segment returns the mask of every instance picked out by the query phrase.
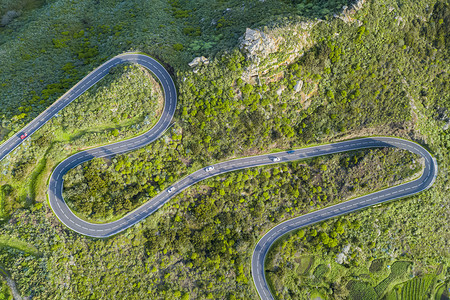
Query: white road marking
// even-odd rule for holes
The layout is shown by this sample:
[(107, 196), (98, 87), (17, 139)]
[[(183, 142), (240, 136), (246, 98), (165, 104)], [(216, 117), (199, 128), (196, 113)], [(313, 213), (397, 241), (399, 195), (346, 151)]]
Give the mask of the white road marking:
[[(110, 68), (127, 60), (132, 61), (142, 62), (142, 65), (157, 75), (161, 82), (166, 82), (163, 86), (165, 95), (169, 97), (168, 101), (172, 99), (172, 88), (176, 87), (168, 74), (161, 72), (161, 66), (157, 63), (148, 62), (139, 58), (139, 56), (125, 55), (122, 59), (118, 58), (109, 61), (95, 70), (77, 84), (76, 84), (72, 90), (62, 97), (48, 110), (46, 110), (46, 114), (57, 112), (59, 107), (64, 107), (69, 104), (75, 99), (87, 90), (87, 86), (91, 86), (108, 74)], [(339, 215), (339, 211), (344, 213), (353, 209), (351, 208), (357, 206), (364, 207), (359, 204), (369, 202), (386, 196), (388, 201), (390, 196), (413, 189), (420, 188), (427, 181), (430, 176), (435, 174), (427, 173), (425, 180), (415, 181), (417, 185), (399, 190), (393, 190), (388, 193), (368, 199), (364, 198), (360, 202), (343, 205), (337, 204), (335, 209), (326, 208), (320, 215), (320, 210), (312, 213), (310, 218), (301, 219), (295, 222), (290, 221), (284, 225), (276, 228), (276, 232), (271, 229), (269, 239), (267, 234), (262, 237), (263, 247), (270, 246), (272, 239), (276, 238), (278, 234), (282, 234), (287, 230), (291, 230), (293, 225), (307, 225), (307, 221), (316, 222), (322, 220), (317, 216), (325, 216), (332, 217), (332, 211)], [(97, 229), (95, 225), (93, 230), (81, 225), (89, 223), (75, 220), (80, 223), (76, 223), (70, 218), (74, 216), (67, 216), (60, 204), (64, 204), (63, 199), (56, 198), (57, 183), (51, 179), (54, 184), (53, 190), (54, 194), (50, 196), (50, 203), (56, 201), (57, 206), (51, 206), (60, 210), (55, 210), (55, 214), (61, 213), (69, 222), (74, 224), (74, 227), (68, 226), (71, 228), (79, 227), (92, 232), (107, 232), (98, 237), (106, 237), (117, 232), (111, 231), (122, 226), (127, 227), (146, 216), (146, 212), (150, 210), (155, 206), (160, 207), (170, 199), (173, 195), (160, 194), (154, 198), (157, 202), (146, 208), (140, 208), (136, 210), (134, 215), (129, 216), (120, 223), (115, 223), (112, 228), (104, 229)], [(362, 139), (363, 140), (352, 142), (342, 142), (333, 147), (332, 144), (328, 145), (318, 146), (305, 150), (298, 150), (295, 154), (299, 158), (304, 157), (309, 155), (316, 156), (320, 153), (336, 153), (338, 149), (353, 150), (355, 146), (372, 145), (376, 148), (377, 142), (372, 140)], [(236, 166), (241, 165), (245, 167), (251, 166), (255, 163), (265, 162), (271, 164), (266, 156), (252, 159), (248, 159), (231, 163), (224, 164), (221, 172), (238, 169)], [(71, 157), (63, 162), (72, 163), (81, 160), (85, 157), (92, 156), (99, 154), (107, 154), (106, 150), (114, 152), (116, 148), (124, 148), (131, 143), (127, 142), (122, 145), (104, 147), (81, 155), (75, 160), (70, 161)], [(430, 164), (429, 154), (423, 149), (411, 143), (411, 145), (390, 139), (387, 143), (394, 145), (398, 144), (402, 146), (406, 149), (411, 149), (423, 156), (427, 164)], [(258, 277), (258, 281), (262, 287), (262, 292), (266, 297), (268, 292), (266, 288), (266, 283), (261, 280), (262, 277)], [(158, 122), (158, 126), (151, 130), (158, 132), (163, 123), (167, 123), (168, 116), (166, 115), (163, 122)], [(33, 132), (37, 124), (33, 120), (30, 126), (23, 128)], [(17, 146), (17, 135), (11, 141), (4, 144)], [(132, 145), (137, 145), (144, 144), (138, 138), (131, 141)], [(261, 267), (260, 261), (266, 256), (259, 253), (257, 267)], [(191, 178), (205, 178), (210, 176), (203, 176), (201, 173), (191, 176)], [(53, 178), (59, 179), (63, 168), (53, 175)], [(168, 102), (169, 111), (176, 106), (173, 101)], [(15, 150), (2, 149), (1, 154)], [(156, 138), (160, 133), (150, 136), (147, 138)], [(180, 186), (184, 181), (173, 184)], [(285, 158), (287, 154), (280, 154)], [(169, 91), (164, 89), (169, 87)], [(138, 147), (130, 147), (133, 149)], [(53, 115), (48, 116), (53, 118)], [(45, 122), (45, 119), (40, 120)], [(380, 143), (383, 140), (379, 139)], [(67, 206), (62, 207), (67, 209)]]

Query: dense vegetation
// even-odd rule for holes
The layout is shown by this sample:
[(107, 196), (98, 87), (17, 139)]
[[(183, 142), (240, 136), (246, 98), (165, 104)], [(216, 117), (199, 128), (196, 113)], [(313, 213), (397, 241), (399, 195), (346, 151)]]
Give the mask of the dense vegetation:
[[(285, 213), (297, 214), (300, 210), (304, 212), (311, 208), (319, 208), (359, 194), (369, 188), (375, 190), (392, 183), (409, 178), (420, 170), (420, 165), (410, 152), (383, 149), (385, 150), (372, 150), (368, 155), (365, 151), (338, 156), (328, 161), (314, 160), (315, 167), (323, 171), (323, 176), (306, 168), (303, 163), (294, 163), (279, 169), (265, 168), (265, 171), (243, 172), (236, 177), (230, 174), (221, 184), (225, 187), (219, 190), (219, 195), (225, 196), (228, 187), (233, 189), (236, 193), (250, 197), (251, 206), (261, 214), (265, 211), (260, 199), (272, 199), (278, 203), (280, 210), (276, 216), (269, 216), (272, 221), (285, 218)], [(136, 153), (117, 156), (111, 160), (96, 159), (81, 165), (70, 171), (64, 178), (64, 198), (73, 210), (84, 218), (100, 221), (120, 216), (155, 196), (169, 185), (195, 170), (194, 158), (182, 156), (174, 150), (181, 146), (181, 138), (167, 143), (159, 140)], [(260, 188), (259, 192), (249, 193), (246, 188), (256, 185)], [(276, 196), (269, 196), (274, 187)], [(238, 201), (247, 202), (246, 196)], [(413, 165), (409, 166), (410, 161), (414, 161)]]
[[(383, 65), (383, 77), (395, 70), (399, 77), (398, 81), (405, 89), (398, 95), (411, 105), (414, 127), (420, 130), (438, 158), (441, 173), (436, 185), (432, 190), (401, 203), (395, 203), (361, 212), (351, 217), (350, 222), (332, 220), (297, 232), (279, 242), (271, 251), (267, 273), (274, 291), (280, 299), (292, 299), (305, 298), (309, 295), (329, 296), (338, 299), (378, 299), (385, 296), (389, 299), (411, 299), (408, 295), (420, 298), (433, 298), (445, 285), (448, 289), (448, 243), (441, 239), (448, 234), (448, 226), (441, 223), (448, 218), (448, 197), (445, 193), (449, 183), (446, 171), (449, 163), (448, 125), (449, 93), (448, 61), (450, 14), (449, 3), (439, 2), (427, 10), (432, 14), (429, 20), (409, 15), (405, 6), (397, 13), (391, 26), (383, 24), (395, 32), (396, 24), (401, 26), (405, 34), (392, 44), (380, 43), (377, 53), (377, 38), (386, 41), (387, 37), (379, 34), (383, 27), (379, 13), (383, 13), (382, 9), (369, 10), (365, 23), (357, 30), (363, 34), (356, 36), (355, 43), (364, 37), (363, 47), (380, 56), (377, 61)], [(331, 230), (336, 230), (336, 224), (347, 224), (348, 228), (341, 237), (342, 245), (330, 250), (324, 243)], [(321, 265), (329, 265), (328, 273), (318, 280), (313, 271)], [(411, 264), (413, 269), (393, 270), (402, 261)], [(419, 285), (415, 282), (424, 283), (414, 291), (410, 291), (412, 285)], [(375, 96), (374, 103), (384, 94), (380, 90)], [(365, 32), (378, 33), (367, 39)], [(345, 260), (338, 263), (336, 258), (344, 256)], [(397, 57), (395, 48), (404, 53)], [(354, 221), (361, 226), (355, 231)], [(397, 75), (389, 76), (392, 83)], [(338, 78), (343, 78), (342, 71), (337, 74)], [(308, 268), (304, 268), (305, 260), (309, 262)], [(389, 57), (383, 56), (382, 48)], [(385, 91), (384, 95), (389, 97), (390, 93)], [(413, 275), (418, 277), (408, 281)]]
[[(138, 298), (169, 299), (187, 299), (240, 298), (247, 299), (256, 297), (251, 281), (249, 263), (254, 244), (264, 231), (281, 221), (322, 206), (393, 184), (402, 177), (411, 174), (419, 165), (419, 161), (412, 165), (412, 157), (402, 151), (375, 149), (317, 158), (309, 161), (240, 171), (207, 180), (180, 194), (169, 204), (140, 224), (119, 235), (106, 240), (88, 239), (64, 228), (54, 217), (48, 218), (52, 213), (48, 206), (36, 205), (30, 210), (17, 212), (1, 231), (33, 243), (43, 254), (42, 258), (29, 257), (15, 250), (15, 256), (0, 251), (1, 259), (7, 268), (11, 270), (23, 294), (33, 294), (44, 300), (52, 295), (61, 298), (91, 297), (98, 298), (105, 294), (119, 298), (132, 296)], [(98, 160), (91, 165), (102, 166)], [(102, 271), (102, 278), (95, 275)], [(21, 272), (22, 268), (27, 268), (28, 272)], [(140, 161), (135, 157), (132, 162)], [(372, 172), (365, 172), (366, 167)], [(43, 282), (45, 275), (49, 278)], [(125, 285), (117, 284), (118, 280)]]
[[(297, 11), (293, 8), (296, 4), (281, 0), (265, 1), (253, 0), (243, 3), (237, 0), (215, 1), (158, 0), (152, 1), (107, 1), (85, 0), (81, 1), (61, 0), (7, 0), (0, 3), (0, 45), (2, 50), (0, 54), (0, 115), (3, 120), (1, 127), (0, 136), (5, 138), (33, 118), (91, 70), (108, 58), (125, 51), (134, 50), (143, 51), (170, 63), (169, 70), (187, 69), (186, 63), (196, 55), (210, 55), (236, 46), (239, 37), (247, 28), (261, 24), (278, 24), (277, 19), (298, 17)], [(344, 1), (339, 0), (334, 6), (328, 8), (330, 14)], [(321, 10), (320, 6), (315, 5), (312, 10)]]
[[(420, 299), (429, 299), (435, 292), (435, 288), (448, 277), (448, 270), (442, 257), (446, 255), (446, 251), (433, 243), (437, 236), (445, 236), (446, 228), (440, 228), (434, 232), (435, 236), (429, 236), (426, 232), (439, 226), (440, 220), (433, 220), (430, 225), (428, 206), (424, 202), (433, 201), (429, 195), (402, 206), (391, 204), (361, 212), (357, 215), (324, 222), (319, 225), (297, 231), (282, 240), (271, 250), (266, 266), (267, 276), (276, 295), (281, 299), (307, 299), (307, 295), (316, 293), (324, 297), (332, 295), (334, 299), (378, 299), (388, 296), (394, 299), (411, 299), (402, 295), (411, 287), (411, 279), (421, 282), (429, 282), (422, 290), (414, 292), (414, 295), (424, 295)], [(408, 210), (425, 219), (418, 224), (411, 222), (403, 217)], [(315, 272), (321, 266), (327, 266), (326, 273), (318, 279)], [(330, 248), (334, 235), (340, 243)]]
[(84, 148), (112, 142), (144, 132), (153, 126), (159, 117), (163, 103), (162, 91), (154, 78), (144, 68), (133, 65), (123, 65), (112, 69), (110, 74), (65, 108), (60, 113), (47, 123), (31, 138), (26, 140), (22, 145), (0, 163), (2, 171), (0, 175), (0, 218), (5, 218), (18, 207), (30, 205), (36, 198), (45, 195), (47, 177), (52, 169), (57, 163), (68, 155)]
[(3, 300), (9, 300), (13, 299), (10, 291), (8, 286), (7, 285), (5, 281), (2, 281), (0, 287), (0, 299)]
[[(371, 134), (387, 134), (413, 139), (427, 146), (436, 155), (441, 172), (433, 188), (416, 196), (304, 229), (284, 238), (272, 250), (267, 273), (278, 296), (285, 299), (318, 295), (334, 297), (401, 297), (417, 286), (417, 296), (447, 291), (449, 272), (447, 225), (442, 221), (448, 218), (449, 115), (449, 6), (447, 1), (367, 1), (361, 10), (344, 13), (333, 19), (327, 12), (325, 20), (298, 24), (322, 9), (332, 10), (343, 3), (316, 1), (303, 2), (295, 1), (148, 1), (137, 5), (132, 1), (72, 1), (54, 0), (37, 9), (26, 11), (0, 28), (0, 60), (2, 133), (4, 137), (32, 118), (100, 62), (124, 50), (143, 50), (165, 61), (175, 77), (180, 99), (174, 128), (158, 142), (134, 153), (118, 156), (109, 161), (95, 160), (71, 171), (66, 178), (66, 197), (81, 216), (101, 220), (113, 218), (135, 207), (184, 174), (218, 160)], [(106, 240), (88, 239), (66, 229), (54, 216), (45, 201), (45, 182), (54, 164), (80, 148), (123, 138), (149, 127), (133, 128), (131, 123), (144, 123), (128, 93), (152, 91), (129, 84), (125, 78), (132, 77), (136, 85), (147, 78), (152, 87), (155, 83), (136, 66), (118, 70), (110, 79), (121, 91), (117, 100), (105, 96), (113, 86), (99, 85), (96, 91), (64, 111), (65, 118), (56, 118), (2, 162), (0, 205), (6, 223), (1, 226), (0, 235), (28, 242), (39, 250), (39, 255), (9, 247), (0, 249), (0, 260), (16, 282), (22, 295), (32, 295), (35, 299), (62, 298), (213, 299), (257, 298), (251, 282), (250, 259), (254, 244), (268, 229), (284, 219), (385, 186), (411, 175), (417, 165), (407, 153), (383, 150), (351, 153), (287, 165), (239, 171), (203, 182), (181, 194), (155, 214), (121, 234)], [(234, 48), (246, 26), (269, 25), (263, 30), (302, 45), (296, 51), (280, 42), (280, 49), (260, 61), (265, 74), (244, 81), (242, 76), (252, 64), (246, 55)], [(78, 137), (74, 129), (86, 124), (76, 118), (79, 109), (92, 123), (99, 127), (97, 135), (87, 131)], [(191, 71), (185, 65), (195, 55), (210, 55), (211, 63)], [(334, 260), (350, 245), (343, 264)], [(120, 99), (126, 110), (113, 112)], [(97, 113), (106, 117), (96, 124)]]

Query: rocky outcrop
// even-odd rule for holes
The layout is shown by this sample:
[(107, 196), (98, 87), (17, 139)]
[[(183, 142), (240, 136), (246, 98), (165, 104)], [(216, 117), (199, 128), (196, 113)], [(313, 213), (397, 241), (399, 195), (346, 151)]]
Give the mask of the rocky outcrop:
[(206, 57), (202, 56), (201, 57), (197, 57), (192, 60), (188, 65), (192, 68), (198, 67), (200, 65), (207, 65), (209, 64), (209, 60)]
[(302, 22), (295, 24), (291, 24), (281, 27), (269, 29), (266, 27), (264, 29), (253, 29), (247, 28), (240, 40), (240, 50), (245, 55), (246, 59), (249, 63), (242, 75), (242, 80), (250, 83), (254, 82), (271, 81), (271, 77), (277, 74), (277, 70), (280, 66), (290, 64), (300, 56), (313, 44), (310, 38), (309, 30), (319, 21), (314, 21), (310, 22)]
[(344, 264), (342, 263), (346, 262), (347, 256), (349, 253), (349, 252), (351, 245), (347, 244), (343, 249), (342, 252), (336, 255), (335, 261), (339, 264)]
[(449, 119), (446, 124), (443, 124), (445, 125), (441, 128), (444, 130), (446, 130), (450, 128), (450, 121)]
[(240, 46), (241, 51), (245, 54), (247, 60), (253, 62), (247, 67), (242, 76), (242, 80), (249, 81), (253, 77), (258, 76), (259, 70), (259, 65), (262, 59), (266, 57), (270, 54), (276, 52), (278, 49), (278, 45), (280, 38), (277, 39), (270, 35), (266, 34), (260, 30), (256, 30), (247, 28), (245, 34), (241, 37)]
[(339, 15), (335, 15), (333, 16), (342, 20), (346, 23), (352, 23), (356, 21), (360, 27), (362, 24), (362, 22), (353, 18), (353, 15), (362, 8), (366, 0), (358, 0), (358, 1), (354, 3), (350, 9), (349, 10), (348, 6), (343, 6), (342, 11)]
[(361, 10), (364, 4), (365, 4), (366, 0), (358, 0), (357, 2), (352, 5), (352, 9), (356, 11), (360, 10), (360, 8)]
[(281, 86), (276, 92), (277, 95), (280, 96), (281, 96), (281, 95), (283, 92), (285, 88), (285, 86)]
[(301, 80), (299, 80), (294, 87), (294, 91), (296, 92), (300, 92), (303, 86), (303, 81)]
[(263, 32), (259, 30), (254, 30), (247, 27), (245, 34), (241, 39), (240, 48), (245, 55), (246, 53), (247, 59), (254, 60), (259, 60), (259, 59), (277, 51), (278, 49), (278, 43), (280, 39), (275, 39), (274, 37), (267, 35)]

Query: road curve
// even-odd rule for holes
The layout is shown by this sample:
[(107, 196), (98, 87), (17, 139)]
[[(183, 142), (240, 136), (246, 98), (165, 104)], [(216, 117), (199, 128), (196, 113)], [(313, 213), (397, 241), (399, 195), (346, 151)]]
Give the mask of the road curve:
[(175, 112), (177, 101), (176, 89), (174, 83), (169, 74), (161, 65), (149, 56), (138, 54), (123, 54), (115, 57), (105, 63), (84, 78), (73, 90), (74, 97), (78, 97), (99, 80), (110, 72), (108, 70), (118, 64), (125, 63), (136, 63), (141, 65), (146, 68), (157, 76), (162, 86), (164, 93), (164, 108), (161, 116), (157, 123), (150, 130), (143, 134), (133, 138), (112, 144), (94, 148), (74, 154), (59, 164), (52, 172), (49, 182), (48, 191), (49, 203), (59, 220), (71, 229), (81, 234), (93, 237), (108, 237), (126, 229), (148, 216), (149, 212), (148, 209), (149, 203), (140, 207), (117, 221), (105, 224), (93, 224), (82, 220), (73, 213), (66, 204), (62, 196), (63, 184), (63, 177), (69, 170), (82, 163), (90, 160), (94, 158), (107, 157), (127, 152), (138, 149), (152, 142), (160, 137), (169, 126)]
[(251, 267), (253, 281), (260, 297), (264, 300), (274, 299), (271, 293), (265, 277), (265, 272), (264, 265), (266, 256), (270, 248), (276, 240), (291, 231), (319, 222), (371, 206), (385, 202), (413, 195), (429, 188), (433, 185), (438, 171), (437, 162), (425, 148), (411, 141), (389, 137), (373, 137), (353, 140), (297, 150), (293, 155), (300, 156), (300, 158), (318, 156), (346, 151), (377, 147), (393, 147), (409, 151), (417, 154), (423, 157), (425, 162), (425, 167), (420, 178), (413, 181), (389, 188), (347, 201), (328, 207), (288, 220), (275, 226), (270, 230), (260, 239), (256, 245), (252, 256)]
[[(62, 223), (76, 232), (90, 236), (101, 237), (107, 237), (128, 228), (144, 217), (142, 207), (138, 209), (116, 222), (101, 225), (91, 224), (83, 221), (73, 214), (66, 204), (62, 196), (63, 177), (69, 170), (82, 163), (97, 157), (111, 156), (140, 148), (152, 142), (161, 136), (170, 124), (176, 109), (177, 99), (176, 89), (173, 80), (163, 66), (149, 56), (135, 53), (125, 53), (117, 56), (109, 60), (91, 72), (37, 117), (0, 146), (0, 161), (26, 140), (19, 138), (23, 133), (27, 133), (28, 138), (61, 110), (81, 95), (105, 76), (109, 74), (109, 70), (116, 65), (124, 63), (137, 63), (146, 68), (158, 77), (164, 92), (164, 108), (161, 116), (156, 125), (144, 134), (124, 141), (79, 152), (67, 158), (54, 169), (49, 180), (48, 191), (49, 203), (55, 214)], [(140, 219), (135, 221), (137, 215)]]
[[(127, 62), (140, 64), (155, 74), (161, 83), (164, 91), (165, 99), (164, 109), (161, 117), (155, 126), (147, 132), (139, 136), (120, 142), (83, 151), (71, 156), (59, 164), (54, 170), (50, 177), (48, 189), (49, 203), (58, 219), (69, 228), (83, 235), (101, 238), (109, 237), (126, 229), (149, 216), (177, 194), (196, 183), (213, 176), (241, 169), (281, 163), (319, 156), (367, 148), (382, 147), (394, 147), (410, 151), (423, 157), (425, 161), (425, 167), (423, 173), (419, 179), (328, 207), (284, 222), (274, 227), (261, 238), (255, 247), (252, 259), (252, 275), (257, 291), (262, 299), (273, 299), (265, 278), (264, 263), (266, 255), (272, 244), (281, 236), (293, 230), (334, 217), (351, 212), (376, 204), (412, 195), (429, 188), (433, 184), (437, 174), (437, 166), (436, 161), (426, 149), (413, 142), (401, 139), (389, 137), (374, 137), (357, 139), (300, 149), (293, 151), (268, 154), (231, 160), (215, 164), (213, 170), (208, 172), (203, 168), (185, 177), (173, 184), (169, 191), (165, 190), (138, 208), (116, 221), (110, 223), (98, 224), (89, 223), (75, 216), (66, 204), (62, 196), (63, 182), (63, 177), (69, 170), (82, 163), (97, 157), (106, 157), (134, 150), (144, 146), (160, 137), (170, 124), (176, 108), (177, 98), (175, 86), (169, 74), (158, 62), (145, 55), (128, 53), (114, 57), (90, 73), (59, 99), (36, 118), (22, 129), (18, 134), (13, 136), (0, 146), (0, 160), (22, 143), (20, 135), (25, 132), (31, 135), (63, 108), (82, 94), (102, 78), (108, 74), (110, 68), (118, 64)], [(280, 161), (273, 162), (274, 157), (280, 157)]]
[[(12, 136), (0, 146), (0, 161), (26, 140), (20, 138), (23, 133), (27, 133), (28, 138), (61, 110), (82, 94), (105, 76), (106, 76), (111, 68), (122, 63), (137, 63), (145, 67), (155, 74), (159, 79), (163, 87), (165, 94), (165, 106), (163, 114), (160, 121), (155, 127), (150, 130), (152, 132), (162, 132), (158, 126), (167, 128), (175, 111), (177, 100), (176, 90), (173, 81), (168, 73), (157, 61), (146, 55), (131, 53), (125, 53), (117, 56), (109, 60), (91, 72), (44, 111), (24, 127), (16, 134)], [(143, 137), (148, 137), (148, 133), (146, 133)]]

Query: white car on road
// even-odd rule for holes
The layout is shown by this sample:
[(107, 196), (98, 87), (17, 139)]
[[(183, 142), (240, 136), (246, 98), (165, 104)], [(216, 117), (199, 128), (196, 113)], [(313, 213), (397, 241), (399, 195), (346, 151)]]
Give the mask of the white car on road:
[(206, 173), (207, 172), (211, 172), (210, 171), (214, 170), (214, 166), (209, 166), (205, 168)]
[(168, 193), (172, 193), (175, 189), (174, 187), (170, 187), (167, 191)]
[(272, 158), (273, 163), (274, 162), (276, 162), (280, 161), (280, 158), (279, 157), (276, 157)]

